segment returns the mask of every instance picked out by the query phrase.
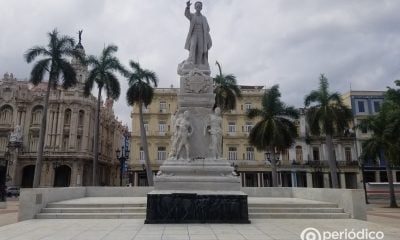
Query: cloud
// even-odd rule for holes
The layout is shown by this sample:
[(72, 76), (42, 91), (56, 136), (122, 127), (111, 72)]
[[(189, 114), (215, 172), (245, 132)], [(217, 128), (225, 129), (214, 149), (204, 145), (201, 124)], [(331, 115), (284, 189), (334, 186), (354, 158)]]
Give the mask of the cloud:
[[(209, 60), (213, 73), (218, 72), (214, 61), (219, 60), (224, 72), (236, 75), (239, 83), (269, 86), (279, 83), (283, 101), (301, 108), (304, 96), (317, 87), (319, 74), (326, 73), (332, 91), (347, 92), (351, 87), (355, 90), (385, 90), (386, 86), (393, 85), (393, 80), (399, 78), (400, 40), (400, 30), (397, 26), (400, 21), (400, 1), (389, 1), (329, 1), (307, 0), (302, 1), (228, 0), (204, 0), (204, 13), (207, 17), (210, 25), (213, 45), (209, 55)], [(34, 45), (45, 45), (47, 41), (46, 33), (57, 27), (61, 32), (75, 37), (78, 30), (83, 29), (83, 44), (87, 54), (99, 55), (105, 45), (113, 43), (119, 46), (118, 56), (123, 64), (128, 65), (129, 60), (139, 61), (143, 67), (155, 71), (160, 78), (159, 87), (179, 86), (179, 79), (176, 73), (177, 64), (187, 57), (187, 52), (183, 47), (189, 24), (183, 15), (185, 1), (171, 0), (136, 0), (132, 1), (114, 0), (70, 0), (58, 1), (44, 0), (40, 1), (28, 0), (22, 4), (18, 1), (2, 1), (0, 12), (0, 74), (7, 71), (22, 79), (28, 77), (32, 66), (25, 63), (22, 56), (25, 51)], [(130, 114), (131, 108), (127, 106), (124, 93), (115, 105), (115, 112), (124, 123), (131, 125)], [(127, 88), (127, 81), (120, 76), (122, 90)]]

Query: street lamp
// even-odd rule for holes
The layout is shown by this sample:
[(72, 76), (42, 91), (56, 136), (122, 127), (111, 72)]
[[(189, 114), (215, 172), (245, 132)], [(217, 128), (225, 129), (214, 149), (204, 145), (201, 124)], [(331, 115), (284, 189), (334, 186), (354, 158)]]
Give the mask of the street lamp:
[(8, 165), (12, 165), (11, 155), (9, 151), (6, 151), (4, 155), (4, 158), (0, 160), (0, 167), (4, 168), (4, 175), (3, 179), (0, 179), (0, 202), (5, 202), (6, 200), (7, 193), (6, 182), (10, 180), (11, 179), (8, 174)]
[(125, 163), (126, 161), (129, 157), (129, 152), (130, 152), (127, 147), (125, 150), (123, 146), (121, 148), (121, 152), (118, 148), (115, 152), (116, 152), (116, 156), (120, 163), (120, 186), (122, 186), (122, 181)]

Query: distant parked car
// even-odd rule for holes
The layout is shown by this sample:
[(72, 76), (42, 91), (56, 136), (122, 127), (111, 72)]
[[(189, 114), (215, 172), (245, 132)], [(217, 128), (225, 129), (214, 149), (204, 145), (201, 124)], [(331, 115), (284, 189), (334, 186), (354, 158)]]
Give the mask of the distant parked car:
[(7, 196), (10, 197), (18, 197), (20, 194), (20, 188), (18, 187), (9, 186), (11, 187), (7, 187)]

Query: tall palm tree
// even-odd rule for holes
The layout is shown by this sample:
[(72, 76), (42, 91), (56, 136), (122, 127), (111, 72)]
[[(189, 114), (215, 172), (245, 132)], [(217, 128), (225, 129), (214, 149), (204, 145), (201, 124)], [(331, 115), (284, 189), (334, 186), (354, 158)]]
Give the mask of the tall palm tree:
[(334, 155), (333, 136), (338, 133), (343, 133), (345, 129), (347, 129), (353, 117), (352, 111), (348, 107), (344, 105), (341, 99), (341, 95), (337, 92), (331, 94), (328, 89), (329, 86), (327, 78), (322, 73), (320, 76), (320, 82), (318, 90), (314, 90), (305, 96), (305, 107), (307, 108), (306, 115), (306, 119), (310, 129), (311, 134), (318, 136), (322, 134), (325, 135), (328, 159), (328, 164), (329, 164), (332, 183), (332, 188), (337, 188), (339, 187), (336, 162)]
[(246, 116), (251, 119), (256, 118), (260, 118), (260, 120), (252, 129), (249, 136), (249, 143), (254, 146), (259, 150), (264, 151), (272, 152), (271, 166), (272, 174), (272, 183), (273, 187), (277, 187), (277, 177), (276, 162), (275, 149), (282, 150), (291, 146), (294, 142), (298, 134), (295, 120), (299, 118), (299, 113), (294, 107), (285, 105), (280, 99), (281, 95), (278, 85), (273, 85), (271, 89), (267, 90), (262, 99), (262, 109), (249, 109)]
[(43, 157), (44, 143), (46, 131), (48, 105), (51, 88), (56, 89), (60, 84), (60, 76), (62, 76), (61, 85), (65, 90), (77, 83), (76, 73), (69, 61), (66, 57), (75, 57), (84, 63), (84, 58), (81, 54), (80, 51), (74, 48), (75, 43), (74, 39), (68, 36), (59, 36), (58, 30), (54, 29), (53, 31), (48, 33), (49, 41), (47, 47), (41, 46), (35, 46), (25, 52), (24, 57), (27, 62), (30, 63), (35, 60), (38, 56), (43, 56), (44, 58), (37, 61), (34, 65), (31, 72), (30, 82), (36, 85), (42, 82), (45, 74), (48, 73), (49, 78), (48, 79), (41, 124), (39, 136), (38, 155), (36, 161), (33, 186), (35, 188), (39, 187), (41, 174)]
[(99, 139), (100, 117), (100, 111), (101, 95), (103, 90), (105, 90), (107, 97), (111, 98), (115, 100), (119, 98), (120, 94), (120, 85), (118, 80), (114, 72), (126, 73), (124, 69), (117, 58), (113, 54), (119, 49), (114, 45), (110, 45), (104, 48), (100, 56), (98, 57), (91, 55), (88, 57), (87, 62), (92, 67), (90, 71), (84, 87), (84, 95), (89, 96), (92, 90), (95, 82), (98, 88), (96, 112), (95, 121), (94, 144), (94, 151), (92, 183), (94, 186), (98, 184), (97, 177), (97, 169), (99, 153)]
[(147, 142), (147, 138), (145, 129), (144, 125), (142, 105), (143, 106), (147, 107), (152, 101), (154, 93), (154, 90), (152, 86), (157, 87), (158, 79), (157, 75), (153, 71), (142, 69), (138, 62), (130, 61), (130, 65), (133, 70), (133, 72), (128, 73), (127, 78), (128, 76), (129, 87), (127, 91), (127, 101), (130, 106), (137, 104), (139, 111), (140, 125), (141, 137), (141, 141), (144, 153), (146, 172), (148, 182), (149, 186), (153, 186), (153, 176), (150, 164)]
[(392, 167), (391, 166), (394, 162), (399, 156), (399, 142), (393, 141), (390, 136), (393, 134), (391, 126), (390, 118), (389, 114), (385, 108), (383, 108), (378, 115), (369, 117), (360, 123), (359, 127), (373, 131), (372, 136), (362, 144), (362, 149), (363, 149), (361, 157), (365, 160), (368, 159), (374, 159), (379, 158), (385, 162), (389, 188), (390, 202), (390, 207), (397, 208), (396, 198), (394, 190), (393, 179)]
[(222, 112), (235, 109), (236, 105), (236, 98), (240, 98), (242, 97), (240, 89), (237, 84), (236, 77), (231, 74), (225, 75), (222, 73), (221, 66), (217, 60), (216, 64), (219, 69), (219, 73), (213, 78), (214, 84), (215, 101), (214, 108), (219, 107)]

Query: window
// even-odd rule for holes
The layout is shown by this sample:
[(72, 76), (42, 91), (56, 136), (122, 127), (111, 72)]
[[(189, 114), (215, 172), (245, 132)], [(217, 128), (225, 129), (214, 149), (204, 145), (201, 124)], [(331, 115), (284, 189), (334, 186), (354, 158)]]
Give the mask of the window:
[(377, 113), (380, 111), (381, 107), (381, 102), (379, 101), (375, 101), (373, 102), (374, 112)]
[(144, 128), (146, 132), (147, 133), (149, 129), (149, 125), (148, 121), (144, 121), (143, 124), (144, 122)]
[(167, 108), (167, 103), (164, 101), (160, 101), (159, 105), (160, 109), (160, 112), (166, 112)]
[(144, 160), (145, 159), (144, 154), (143, 147), (140, 147), (139, 152), (139, 160)]
[(166, 147), (158, 147), (158, 160), (165, 160), (166, 158)]
[(33, 136), (31, 135), (29, 142), (29, 151), (32, 152), (37, 152), (38, 150), (38, 138), (39, 140), (38, 136)]
[(77, 151), (80, 151), (81, 150), (82, 142), (82, 138), (79, 134), (77, 137)]
[(165, 132), (166, 130), (166, 122), (164, 121), (160, 121), (159, 124), (159, 132)]
[(81, 110), (79, 112), (79, 121), (78, 125), (79, 127), (83, 127), (84, 121), (84, 112), (85, 111)]
[(69, 141), (69, 135), (65, 134), (63, 137), (62, 149), (65, 151), (69, 150), (68, 149)]
[(348, 162), (352, 161), (351, 150), (351, 148), (349, 147), (345, 147), (345, 160)]
[(32, 115), (31, 124), (34, 125), (40, 124), (42, 115), (42, 107), (38, 107), (40, 106), (36, 107), (32, 110)]
[(357, 102), (358, 106), (358, 112), (363, 113), (365, 112), (365, 105), (364, 101), (359, 101)]
[(319, 161), (320, 159), (319, 152), (319, 148), (317, 147), (313, 147), (313, 152), (312, 150), (313, 154), (313, 160), (315, 161)]
[(142, 108), (142, 112), (144, 113), (148, 113), (149, 111), (148, 107), (146, 107), (143, 103)]
[(296, 146), (295, 151), (296, 149), (296, 162), (302, 162), (303, 160), (303, 156), (302, 147), (300, 146)]
[(0, 112), (0, 123), (5, 124), (11, 124), (12, 122), (13, 109), (8, 105), (7, 105), (1, 109)]
[(246, 160), (254, 160), (254, 148), (252, 147), (247, 147), (246, 150)]
[(65, 111), (64, 118), (64, 125), (70, 125), (71, 121), (71, 111), (72, 110), (68, 109)]
[(246, 122), (245, 128), (245, 132), (250, 132), (253, 127), (254, 126), (252, 122)]
[(228, 150), (228, 160), (237, 160), (237, 148), (235, 147), (229, 147)]
[(228, 125), (228, 132), (236, 132), (236, 123), (234, 122), (229, 122)]
[(250, 103), (245, 103), (245, 111), (246, 111), (252, 108), (252, 104)]

